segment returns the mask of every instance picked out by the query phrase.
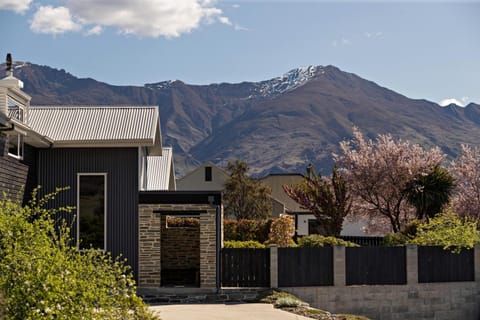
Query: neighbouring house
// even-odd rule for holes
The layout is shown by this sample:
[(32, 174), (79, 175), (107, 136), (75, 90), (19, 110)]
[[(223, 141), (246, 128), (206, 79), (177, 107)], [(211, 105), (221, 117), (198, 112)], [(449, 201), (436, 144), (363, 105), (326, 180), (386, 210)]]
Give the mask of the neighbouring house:
[(210, 162), (206, 162), (193, 170), (181, 178), (177, 180), (176, 184), (177, 190), (182, 191), (193, 191), (191, 190), (200, 191), (223, 191), (225, 187), (225, 183), (229, 176), (227, 172), (221, 168), (214, 164)]
[[(7, 62), (7, 77), (0, 80), (0, 194), (5, 193), (7, 197), (26, 202), (35, 186), (41, 186), (41, 194), (51, 193), (58, 187), (69, 187), (57, 195), (54, 201), (49, 203), (50, 207), (75, 206), (75, 212), (64, 217), (72, 226), (72, 236), (78, 248), (92, 247), (111, 252), (113, 256), (123, 255), (131, 267), (140, 287), (158, 287), (171, 284), (190, 285), (209, 289), (219, 285), (217, 263), (221, 243), (222, 215), (221, 192), (175, 192), (174, 166), (171, 148), (162, 148), (159, 108), (155, 106), (30, 106), (30, 97), (22, 91), (23, 82), (13, 76), (12, 67)], [(193, 217), (198, 219), (198, 228), (189, 236), (195, 238), (197, 244), (193, 250), (183, 242), (185, 233), (181, 225), (169, 231), (166, 220), (169, 216)], [(169, 275), (185, 272), (188, 268), (188, 276), (168, 280)], [(183, 247), (190, 250), (189, 256), (185, 257)], [(182, 259), (187, 262), (181, 264), (174, 262)]]
[[(272, 199), (272, 217), (278, 217), (281, 213), (286, 213), (294, 216), (296, 235), (301, 236), (305, 235), (322, 233), (322, 228), (313, 214), (305, 209), (301, 208), (301, 206), (287, 195), (283, 189), (283, 185), (289, 185), (301, 183), (304, 177), (302, 174), (294, 173), (287, 173), (283, 174), (270, 174), (260, 179), (264, 184), (270, 187), (272, 191), (271, 195)], [(342, 230), (341, 235), (348, 236), (368, 236), (362, 228), (367, 224), (360, 222), (351, 222), (345, 221)]]

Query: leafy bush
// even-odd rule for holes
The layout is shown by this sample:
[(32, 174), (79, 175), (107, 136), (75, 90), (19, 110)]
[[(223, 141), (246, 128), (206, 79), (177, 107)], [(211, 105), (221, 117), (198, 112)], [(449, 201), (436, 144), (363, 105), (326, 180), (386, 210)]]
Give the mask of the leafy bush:
[[(57, 210), (44, 210), (44, 205), (54, 197), (54, 193), (37, 202), (33, 199), (25, 208), (10, 200), (0, 199), (0, 281), (0, 290), (4, 297), (0, 307), (5, 313), (6, 319), (156, 319), (137, 295), (132, 273), (120, 258), (114, 259), (107, 253), (91, 249), (80, 252), (72, 246), (73, 241), (69, 236), (70, 231), (67, 225), (54, 222), (55, 214), (62, 212), (69, 212), (72, 208), (61, 208)], [(32, 199), (36, 198), (35, 191)]]
[(271, 244), (275, 244), (281, 247), (287, 247), (292, 246), (293, 241), (292, 238), (295, 232), (293, 217), (289, 216), (283, 216), (272, 221), (270, 228), (269, 238), (268, 243)]
[(268, 240), (268, 236), (271, 223), (272, 219), (264, 221), (253, 220), (243, 219), (238, 221), (226, 219), (224, 222), (224, 239), (227, 240), (245, 241), (252, 240), (257, 241), (263, 243)]
[(332, 246), (339, 245), (337, 246), (354, 247), (360, 247), (357, 244), (347, 241), (334, 237), (329, 236), (329, 237), (324, 236), (315, 234), (313, 235), (304, 236), (298, 239), (298, 245), (301, 247), (317, 247)]
[(462, 248), (473, 248), (475, 244), (480, 243), (480, 233), (477, 228), (478, 221), (472, 218), (467, 217), (462, 219), (457, 214), (450, 210), (439, 214), (433, 218), (427, 223), (418, 224), (416, 236), (408, 242), (409, 243), (428, 246), (442, 246), (445, 250), (449, 249), (453, 252), (460, 252)]
[(393, 233), (385, 235), (384, 240), (384, 246), (400, 246), (408, 244), (411, 240), (411, 239), (415, 237), (417, 233), (418, 227), (422, 222), (418, 220), (413, 220), (404, 226), (402, 230), (397, 233)]
[(300, 306), (302, 302), (297, 299), (289, 297), (281, 297), (276, 300), (275, 305), (278, 308), (297, 307)]
[(197, 218), (177, 217), (167, 216), (166, 222), (168, 227), (173, 227), (180, 228), (178, 227), (185, 228), (195, 228), (200, 226), (199, 219)]
[(265, 248), (267, 247), (263, 244), (257, 241), (250, 240), (248, 241), (225, 241), (224, 244), (224, 248)]
[(224, 222), (224, 240), (227, 241), (238, 240), (237, 223), (237, 221), (235, 220), (225, 219)]

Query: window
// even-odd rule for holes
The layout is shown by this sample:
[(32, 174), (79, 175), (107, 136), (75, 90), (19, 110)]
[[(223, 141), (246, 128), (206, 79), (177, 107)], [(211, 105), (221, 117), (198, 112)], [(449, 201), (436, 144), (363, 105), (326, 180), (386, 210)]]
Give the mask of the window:
[(100, 174), (93, 174), (79, 173), (77, 182), (78, 188), (77, 213), (77, 246), (81, 249), (94, 248), (104, 250), (106, 249), (106, 173)]
[(322, 226), (320, 222), (316, 219), (309, 219), (308, 222), (308, 234), (324, 234), (324, 231)]
[(208, 167), (210, 166), (206, 167), (205, 168), (205, 181), (212, 181), (212, 167)]
[(8, 155), (9, 155), (18, 159), (23, 159), (24, 142), (23, 137), (22, 135), (18, 134), (9, 134), (8, 137)]
[(24, 109), (18, 104), (10, 99), (8, 99), (8, 117), (15, 119), (21, 122), (24, 122)]

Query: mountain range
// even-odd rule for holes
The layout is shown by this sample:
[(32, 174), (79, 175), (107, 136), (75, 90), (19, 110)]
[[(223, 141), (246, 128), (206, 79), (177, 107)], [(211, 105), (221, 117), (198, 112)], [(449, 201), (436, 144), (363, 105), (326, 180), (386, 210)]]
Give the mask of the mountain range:
[(359, 127), (366, 136), (373, 138), (380, 133), (390, 133), (395, 137), (418, 143), (427, 148), (437, 145), (450, 157), (456, 157), (462, 143), (474, 145), (480, 140), (480, 105), (472, 103), (463, 108), (453, 105), (442, 107), (435, 103), (425, 100), (412, 99), (353, 74), (341, 70), (334, 66), (311, 66), (294, 69), (279, 77), (259, 82), (226, 83), (203, 85), (190, 85), (178, 80), (146, 84), (142, 86), (115, 86), (88, 78), (80, 79), (65, 71), (29, 63), (15, 63), (15, 76), (25, 82), (24, 90), (32, 96), (32, 105), (159, 105), (164, 146), (173, 146), (177, 174), (181, 176), (200, 163), (210, 161), (225, 167), (227, 160), (242, 159), (247, 161), (253, 175), (262, 176), (268, 173), (303, 173), (308, 163), (312, 163), (321, 172), (328, 173), (333, 165), (332, 153), (338, 153), (340, 141), (351, 138), (353, 125)]

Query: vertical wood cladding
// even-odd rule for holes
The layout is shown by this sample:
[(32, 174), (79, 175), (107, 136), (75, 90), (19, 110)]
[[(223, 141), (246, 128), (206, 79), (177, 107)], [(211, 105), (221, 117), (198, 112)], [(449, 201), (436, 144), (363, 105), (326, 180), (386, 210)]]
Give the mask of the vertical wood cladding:
[[(107, 251), (111, 252), (114, 256), (121, 255), (127, 259), (127, 263), (132, 267), (135, 275), (137, 275), (138, 239), (138, 161), (136, 148), (63, 148), (61, 149), (38, 149), (38, 169), (39, 183), (42, 187), (42, 194), (53, 192), (58, 187), (69, 187), (67, 191), (62, 191), (50, 205), (51, 207), (72, 206), (77, 206), (77, 173), (107, 173)], [(66, 216), (68, 223), (74, 223), (73, 214)], [(76, 237), (76, 225), (72, 225), (72, 236)]]
[(37, 185), (36, 176), (36, 149), (28, 145), (25, 145), (24, 159), (22, 160), (17, 159), (8, 155), (7, 135), (0, 132), (0, 196), (3, 196), (4, 192), (8, 198), (22, 200), (23, 198), (28, 199), (33, 188)]

